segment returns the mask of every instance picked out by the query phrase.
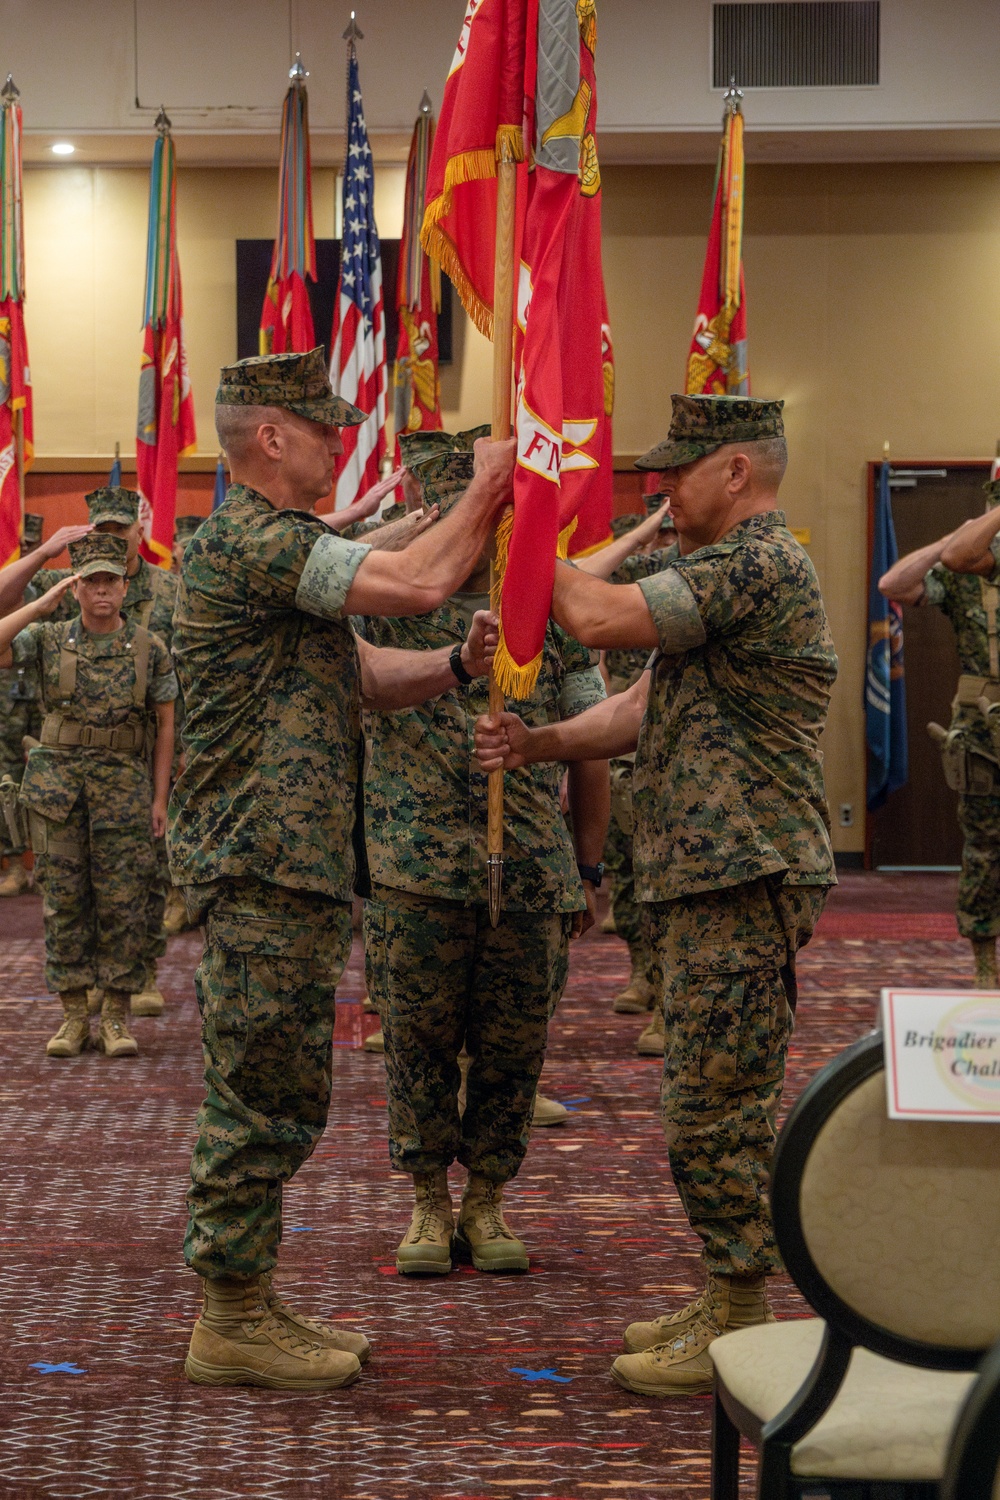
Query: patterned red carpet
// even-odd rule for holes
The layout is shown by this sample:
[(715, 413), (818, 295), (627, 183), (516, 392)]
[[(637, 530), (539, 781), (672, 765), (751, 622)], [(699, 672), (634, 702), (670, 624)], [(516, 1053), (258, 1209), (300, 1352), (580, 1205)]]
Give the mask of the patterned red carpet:
[[(43, 987), (39, 903), (22, 898), (0, 903), (0, 1071), (3, 1114), (0, 1443), (0, 1494), (7, 1500), (295, 1500), (311, 1496), (359, 1500), (708, 1500), (708, 1398), (666, 1404), (627, 1395), (606, 1376), (626, 1322), (684, 1299), (698, 1284), (698, 1256), (670, 1188), (656, 1113), (658, 1065), (632, 1055), (640, 1019), (612, 1016), (608, 999), (625, 975), (624, 945), (593, 933), (576, 948), (567, 996), (554, 1022), (545, 1089), (573, 1109), (569, 1127), (535, 1133), (527, 1161), (510, 1193), (512, 1222), (533, 1250), (529, 1278), (488, 1278), (465, 1267), (440, 1282), (406, 1282), (394, 1273), (394, 1247), (409, 1219), (408, 1184), (387, 1169), (382, 1061), (357, 1049), (373, 1020), (361, 1013), (359, 949), (342, 984), (335, 1058), (335, 1101), (325, 1141), (288, 1192), (282, 1282), (290, 1300), (368, 1331), (375, 1348), (360, 1383), (340, 1394), (301, 1396), (192, 1387), (181, 1367), (198, 1288), (179, 1256), (192, 1121), (200, 1095), (200, 1055), (192, 975), (200, 945), (196, 935), (174, 940), (161, 976), (170, 1014), (134, 1023), (142, 1055), (114, 1064), (93, 1053), (61, 1065), (42, 1055), (57, 1014)], [(800, 1022), (791, 1061), (789, 1100), (819, 1066), (871, 1026), (883, 983), (968, 984), (968, 964), (950, 913), (955, 886), (949, 877), (847, 876), (801, 963)], [(803, 1306), (787, 1282), (778, 1287), (779, 1314), (801, 1315)]]

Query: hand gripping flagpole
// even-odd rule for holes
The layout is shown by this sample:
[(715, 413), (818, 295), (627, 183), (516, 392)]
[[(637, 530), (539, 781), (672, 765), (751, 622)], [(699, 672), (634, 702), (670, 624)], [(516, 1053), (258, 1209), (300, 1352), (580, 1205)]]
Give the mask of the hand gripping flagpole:
[[(501, 137), (498, 143), (498, 175), (493, 320), (493, 378), (491, 435), (493, 440), (508, 440), (511, 431), (514, 288), (514, 239), (516, 183), (516, 165), (509, 141)], [(496, 929), (499, 922), (502, 904), (504, 783), (502, 769), (488, 773), (487, 874), (490, 924)], [(489, 680), (489, 709), (491, 716), (503, 713), (505, 705), (503, 693), (491, 668)], [(491, 598), (496, 592), (495, 539), (494, 535), (494, 556), (491, 562)]]

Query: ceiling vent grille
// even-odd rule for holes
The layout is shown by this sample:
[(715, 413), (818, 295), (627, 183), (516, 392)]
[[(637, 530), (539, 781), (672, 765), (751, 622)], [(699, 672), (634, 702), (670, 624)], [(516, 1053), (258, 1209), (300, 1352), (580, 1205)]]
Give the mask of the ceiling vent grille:
[(713, 3), (713, 88), (725, 89), (732, 78), (741, 88), (785, 88), (871, 86), (879, 84), (879, 0), (779, 0), (775, 3), (758, 3), (754, 0), (749, 3)]

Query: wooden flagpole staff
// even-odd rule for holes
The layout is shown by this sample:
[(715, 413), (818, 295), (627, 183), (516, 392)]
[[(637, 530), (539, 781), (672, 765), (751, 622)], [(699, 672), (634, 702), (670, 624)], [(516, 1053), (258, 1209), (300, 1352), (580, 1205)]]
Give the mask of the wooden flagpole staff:
[[(514, 290), (515, 285), (514, 244), (516, 184), (516, 164), (509, 142), (501, 136), (499, 143), (493, 313), (493, 372), (491, 436), (493, 440), (507, 440), (511, 435)], [(488, 775), (487, 870), (490, 925), (498, 926), (502, 904), (504, 787), (502, 769)], [(489, 708), (491, 716), (503, 712), (505, 706), (503, 693), (491, 668), (489, 683)], [(494, 537), (494, 557), (491, 567), (491, 602), (495, 603), (496, 574)]]

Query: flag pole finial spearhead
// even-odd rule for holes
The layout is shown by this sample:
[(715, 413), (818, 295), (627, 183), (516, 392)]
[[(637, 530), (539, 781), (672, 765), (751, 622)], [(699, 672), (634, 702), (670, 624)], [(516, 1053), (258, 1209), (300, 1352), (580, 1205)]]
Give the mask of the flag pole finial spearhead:
[(343, 34), (343, 39), (347, 41), (352, 45), (357, 41), (363, 39), (364, 35), (357, 23), (356, 17), (356, 13), (353, 9), (350, 14), (350, 20)]
[(427, 90), (425, 89), (422, 96), (419, 107), (419, 113), (426, 115), (432, 114), (433, 109), (432, 101)]
[(293, 85), (301, 86), (305, 83), (306, 79), (310, 76), (303, 63), (300, 51), (296, 52), (294, 61), (289, 71), (289, 78)]
[(8, 73), (6, 80), (0, 93), (0, 97), (5, 105), (15, 102), (20, 96), (20, 92), (13, 80), (12, 74)]
[(727, 115), (740, 112), (744, 96), (743, 91), (736, 86), (735, 74), (731, 74), (728, 88), (724, 96), (725, 111)]
[(155, 120), (155, 127), (161, 136), (165, 136), (169, 135), (172, 123), (165, 111), (165, 107), (161, 105), (159, 112)]
[(883, 455), (884, 461), (888, 462), (890, 454), (890, 444), (887, 439), (883, 444)]

